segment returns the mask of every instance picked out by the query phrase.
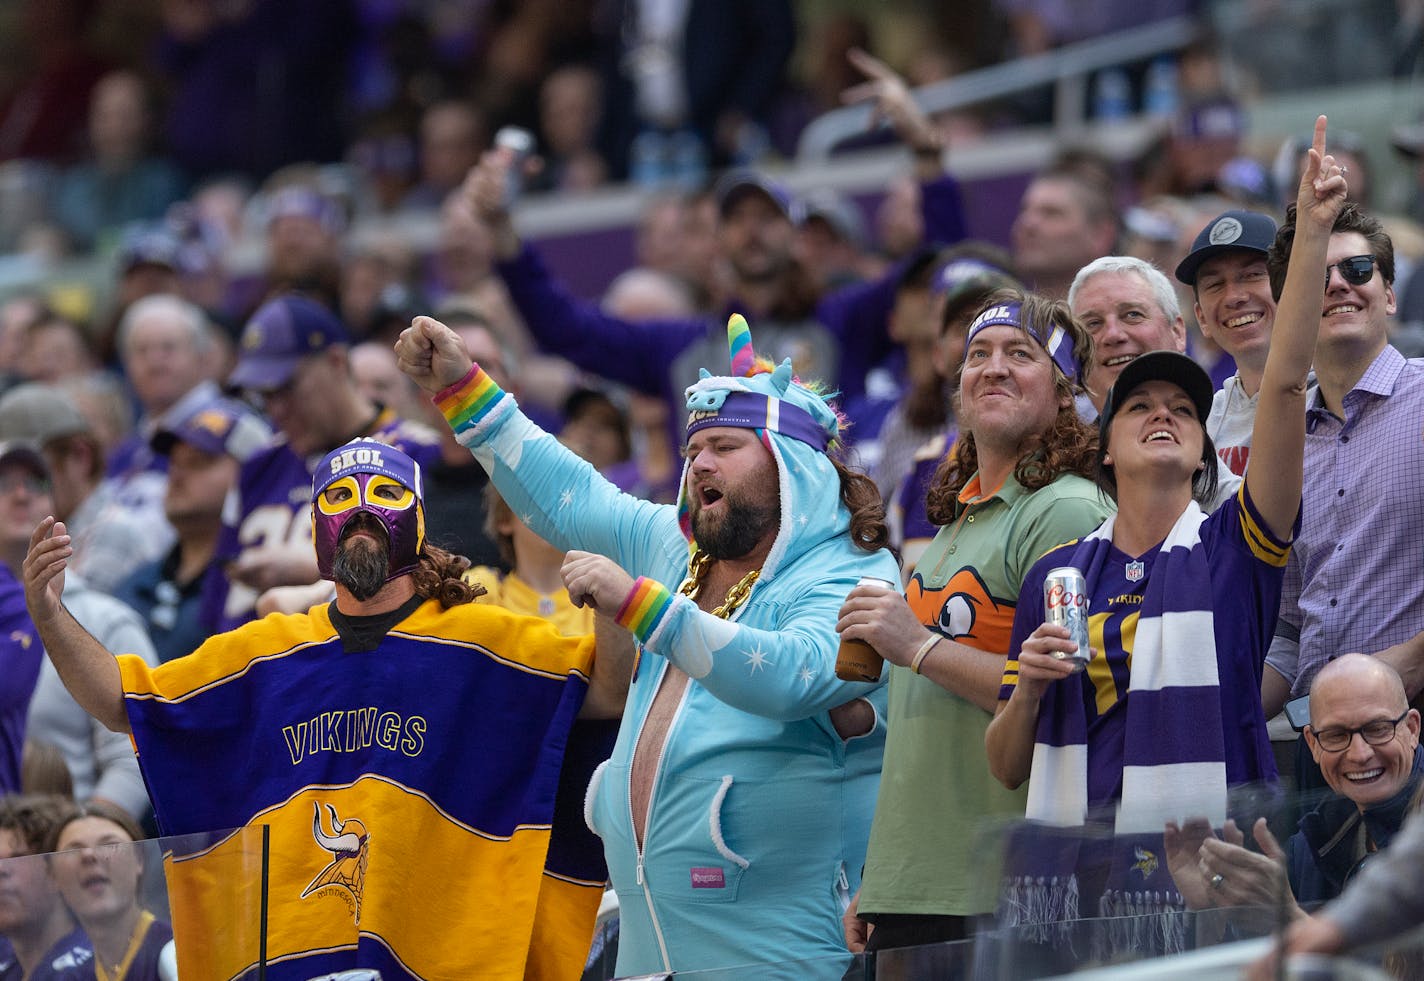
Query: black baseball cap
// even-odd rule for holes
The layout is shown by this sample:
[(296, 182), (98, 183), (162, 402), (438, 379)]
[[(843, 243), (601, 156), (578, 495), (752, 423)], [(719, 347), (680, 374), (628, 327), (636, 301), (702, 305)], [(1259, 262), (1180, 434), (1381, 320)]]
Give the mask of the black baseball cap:
[(1204, 425), (1210, 413), (1213, 401), (1214, 389), (1208, 373), (1190, 357), (1174, 351), (1151, 351), (1136, 357), (1124, 367), (1107, 394), (1100, 418), (1100, 440), (1105, 446), (1108, 428), (1114, 415), (1132, 391), (1143, 383), (1160, 380), (1176, 384), (1184, 390), (1195, 406), (1199, 421)]
[(1175, 275), (1180, 282), (1195, 287), (1199, 266), (1213, 256), (1233, 250), (1244, 250), (1260, 253), (1264, 258), (1274, 241), (1276, 233), (1276, 223), (1270, 216), (1257, 212), (1245, 210), (1231, 210), (1221, 214), (1208, 223), (1195, 238), (1190, 253), (1176, 266)]

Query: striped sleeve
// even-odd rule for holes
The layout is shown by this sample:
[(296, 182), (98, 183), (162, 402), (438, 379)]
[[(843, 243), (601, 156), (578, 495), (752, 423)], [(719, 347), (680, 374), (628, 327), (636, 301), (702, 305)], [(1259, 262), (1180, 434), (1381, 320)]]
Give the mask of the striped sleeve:
[(472, 364), (470, 371), (462, 378), (434, 396), (432, 400), (444, 416), (456, 434), (479, 428), (484, 423), (494, 418), (497, 410), (507, 399), (507, 395), (478, 364)]
[(661, 584), (646, 577), (639, 577), (615, 617), (616, 622), (634, 634), (641, 643), (647, 644), (667, 617), (673, 605), (673, 594)]
[[(1243, 480), (1236, 496), (1239, 513), (1242, 538), (1251, 552), (1259, 561), (1277, 568), (1283, 568), (1286, 564), (1290, 550), (1290, 540), (1281, 541), (1272, 534), (1247, 493), (1247, 483)], [(1298, 509), (1292, 532), (1292, 537), (1299, 531), (1301, 515)]]

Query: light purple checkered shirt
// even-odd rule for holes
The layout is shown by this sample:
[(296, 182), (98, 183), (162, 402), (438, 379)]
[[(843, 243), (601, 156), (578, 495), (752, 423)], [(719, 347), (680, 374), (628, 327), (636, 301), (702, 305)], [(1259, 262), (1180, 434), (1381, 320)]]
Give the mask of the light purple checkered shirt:
[(1310, 395), (1304, 453), (1303, 521), (1288, 562), (1281, 602), (1281, 634), (1299, 631), (1298, 662), (1293, 663), (1278, 643), (1267, 662), (1292, 683), (1292, 698), (1307, 694), (1314, 676), (1331, 658), (1350, 652), (1376, 653), (1424, 630), (1424, 359), (1405, 359), (1393, 346), (1386, 346), (1343, 400), (1344, 423), (1323, 407), (1316, 391)]

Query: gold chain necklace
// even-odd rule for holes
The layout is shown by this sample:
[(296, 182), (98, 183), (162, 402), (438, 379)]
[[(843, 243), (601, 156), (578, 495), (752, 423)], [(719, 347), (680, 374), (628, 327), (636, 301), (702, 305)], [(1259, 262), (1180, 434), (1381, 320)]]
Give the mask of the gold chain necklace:
[[(711, 611), (712, 615), (726, 620), (745, 601), (759, 576), (760, 569), (751, 571), (729, 589), (722, 604)], [(679, 593), (695, 601), (700, 593), (703, 581), (713, 561), (712, 557), (698, 548), (690, 563), (688, 575), (678, 589)]]

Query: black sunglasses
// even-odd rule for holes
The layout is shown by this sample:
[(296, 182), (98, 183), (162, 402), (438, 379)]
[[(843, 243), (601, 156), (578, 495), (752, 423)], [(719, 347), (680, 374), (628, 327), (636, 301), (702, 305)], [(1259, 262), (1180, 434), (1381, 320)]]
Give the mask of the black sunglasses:
[(1350, 257), (1333, 264), (1327, 265), (1325, 273), (1327, 290), (1329, 286), (1331, 269), (1337, 269), (1344, 280), (1351, 285), (1359, 286), (1369, 282), (1373, 275), (1374, 267), (1377, 262), (1376, 256), (1371, 254)]

